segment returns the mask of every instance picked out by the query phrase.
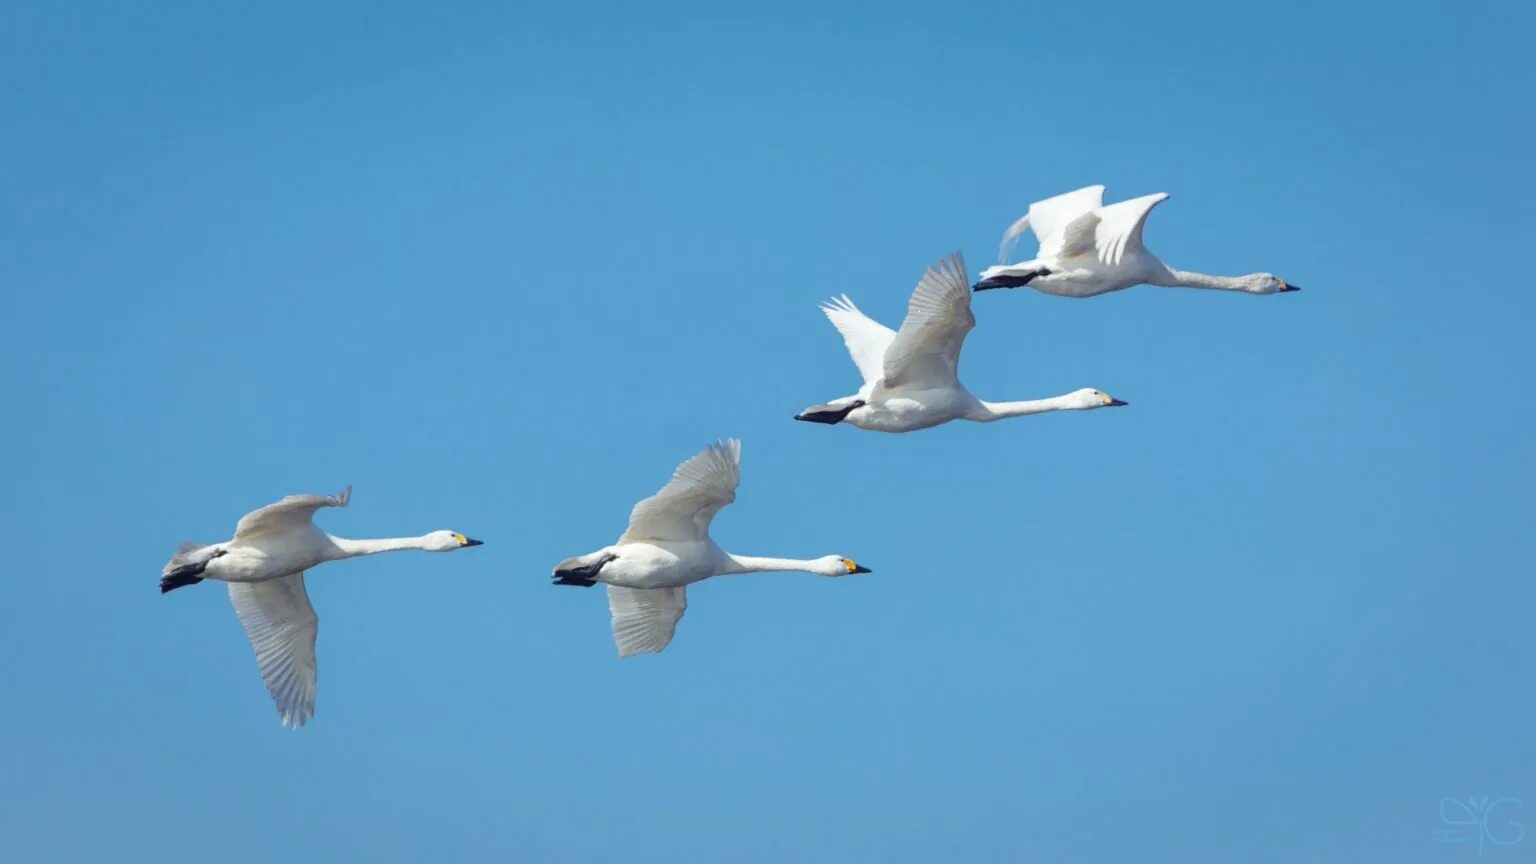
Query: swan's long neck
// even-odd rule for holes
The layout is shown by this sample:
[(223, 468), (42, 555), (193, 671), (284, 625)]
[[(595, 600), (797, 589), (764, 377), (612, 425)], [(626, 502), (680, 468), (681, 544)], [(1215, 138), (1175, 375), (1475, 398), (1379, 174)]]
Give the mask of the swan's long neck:
[(815, 562), (810, 560), (746, 556), (726, 553), (726, 567), (722, 571), (722, 575), (740, 573), (796, 571), (814, 572)]
[(1171, 287), (1183, 287), (1204, 289), (1246, 291), (1249, 283), (1242, 277), (1219, 276), (1163, 266), (1155, 267), (1146, 281), (1150, 284)]
[(968, 419), (983, 422), (988, 422), (1011, 417), (1023, 416), (1070, 408), (1066, 395), (1044, 399), (1020, 401), (994, 402), (978, 400), (980, 408), (967, 415)]
[(381, 539), (351, 539), (331, 536), (331, 541), (339, 552), (336, 558), (347, 558), (396, 551), (425, 549), (426, 541), (424, 537), (389, 538)]

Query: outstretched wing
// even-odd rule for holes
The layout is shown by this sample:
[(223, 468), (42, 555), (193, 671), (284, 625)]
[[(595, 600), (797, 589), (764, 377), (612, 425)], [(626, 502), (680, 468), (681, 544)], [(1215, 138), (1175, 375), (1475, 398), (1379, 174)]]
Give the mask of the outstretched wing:
[(671, 641), (677, 624), (686, 610), (685, 588), (681, 586), (656, 589), (639, 589), (608, 585), (608, 593), (614, 638), (620, 658), (640, 653), (656, 653), (662, 651)]
[(351, 488), (349, 485), (334, 497), (310, 494), (288, 496), (277, 502), (249, 513), (240, 520), (235, 531), (234, 542), (247, 541), (260, 536), (286, 533), (310, 525), (315, 512), (322, 507), (345, 507), (349, 503)]
[(1005, 265), (1011, 263), (1010, 259), (1019, 239), (1030, 226), (1030, 218), (1027, 212), (1007, 228), (1000, 241), (998, 256), (998, 264)]
[(1154, 207), (1169, 197), (1166, 193), (1157, 193), (1103, 207), (1098, 212), (1099, 221), (1095, 229), (1095, 242), (1099, 258), (1103, 263), (1113, 266), (1118, 266), (1126, 253), (1143, 251), (1142, 235), (1146, 218)]
[(739, 484), (740, 442), (733, 439), (712, 444), (680, 465), (669, 482), (656, 494), (637, 503), (632, 510), (628, 527), (618, 543), (642, 541), (700, 541), (706, 538), (711, 520), (720, 509), (735, 500), (735, 492)]
[(1096, 248), (1096, 230), (1100, 223), (1099, 211), (1090, 211), (1082, 214), (1065, 225), (1061, 231), (1050, 238), (1049, 242), (1042, 243), (1039, 257), (1061, 260), (1094, 253)]
[(1069, 225), (1080, 217), (1101, 207), (1104, 186), (1094, 185), (1032, 203), (1026, 215), (1014, 223), (1004, 234), (999, 255), (1000, 262), (1005, 264), (1018, 239), (1026, 229), (1032, 229), (1040, 246), (1039, 258), (1058, 254), (1063, 233)]
[(260, 672), (284, 724), (296, 728), (303, 725), (314, 713), (317, 679), (315, 648), (318, 620), (305, 591), (304, 574), (300, 572), (278, 579), (252, 583), (229, 583), (230, 599), (255, 652)]
[(970, 308), (971, 292), (962, 256), (957, 252), (929, 267), (909, 300), (907, 316), (885, 352), (883, 360), (883, 385), (887, 388), (925, 389), (952, 386), (957, 382), (958, 357), (966, 334), (973, 328), (975, 321)]
[(865, 383), (872, 384), (879, 380), (883, 373), (883, 359), (887, 349), (896, 335), (895, 331), (873, 320), (859, 310), (845, 294), (823, 304), (820, 308), (843, 337), (846, 346)]

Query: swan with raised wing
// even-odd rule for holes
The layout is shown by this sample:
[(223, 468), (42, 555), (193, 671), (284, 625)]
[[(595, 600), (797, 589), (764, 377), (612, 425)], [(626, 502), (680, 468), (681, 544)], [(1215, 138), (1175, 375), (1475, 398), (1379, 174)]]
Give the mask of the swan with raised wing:
[(1060, 410), (1086, 410), (1128, 404), (1090, 387), (1055, 397), (1028, 401), (988, 402), (975, 397), (957, 379), (958, 360), (964, 339), (976, 323), (971, 310), (971, 294), (962, 257), (958, 252), (929, 267), (909, 299), (907, 316), (896, 332), (863, 314), (846, 295), (823, 304), (822, 310), (841, 335), (865, 383), (856, 394), (804, 409), (793, 419), (824, 424), (845, 423), (860, 429), (897, 433), (923, 429), (960, 419), (983, 422)]
[(1238, 276), (1219, 276), (1177, 269), (1165, 264), (1143, 246), (1144, 223), (1154, 207), (1169, 197), (1163, 192), (1103, 206), (1103, 185), (1095, 185), (1033, 203), (1027, 212), (1004, 233), (999, 259), (1006, 262), (1015, 243), (1026, 229), (1033, 231), (1040, 245), (1036, 258), (1015, 264), (1002, 264), (988, 268), (974, 286), (976, 291), (1000, 288), (1030, 287), (1048, 294), (1072, 298), (1085, 298), (1142, 284), (1235, 291), (1256, 294), (1296, 292), (1300, 288), (1267, 272)]
[(767, 558), (732, 554), (722, 549), (708, 536), (712, 518), (734, 500), (740, 477), (740, 441), (731, 440), (713, 444), (681, 464), (663, 489), (634, 505), (627, 528), (616, 544), (560, 562), (554, 569), (553, 584), (590, 587), (600, 582), (606, 584), (614, 638), (620, 657), (660, 652), (671, 642), (677, 624), (686, 610), (686, 586), (715, 576), (756, 572), (801, 571), (831, 578), (871, 572), (849, 559), (834, 554), (814, 559)]
[(351, 491), (349, 486), (336, 496), (293, 495), (247, 514), (238, 522), (233, 539), (210, 545), (185, 543), (162, 570), (161, 594), (210, 579), (228, 582), (229, 597), (254, 649), (261, 674), (284, 725), (296, 728), (305, 724), (314, 713), (317, 677), (315, 650), (318, 620), (308, 598), (304, 581), (305, 571), (327, 561), (410, 549), (440, 553), (483, 544), (460, 533), (442, 530), (417, 537), (359, 540), (330, 536), (313, 525), (312, 516), (323, 507), (347, 507)]

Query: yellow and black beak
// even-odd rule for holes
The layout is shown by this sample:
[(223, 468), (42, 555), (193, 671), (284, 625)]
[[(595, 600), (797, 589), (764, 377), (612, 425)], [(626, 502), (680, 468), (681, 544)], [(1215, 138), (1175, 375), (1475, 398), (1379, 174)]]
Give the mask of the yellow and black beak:
[(868, 568), (861, 566), (850, 560), (845, 559), (843, 563), (847, 568), (849, 574), (863, 574), (873, 572)]
[(1115, 398), (1110, 398), (1106, 405), (1108, 407), (1124, 406), (1128, 405), (1128, 402)]
[(455, 536), (461, 548), (464, 548), (483, 545), (483, 541), (472, 539), (462, 534), (456, 534)]
[(1295, 292), (1301, 290), (1300, 286), (1289, 283), (1282, 279), (1283, 280), (1278, 280), (1280, 283), (1279, 293)]

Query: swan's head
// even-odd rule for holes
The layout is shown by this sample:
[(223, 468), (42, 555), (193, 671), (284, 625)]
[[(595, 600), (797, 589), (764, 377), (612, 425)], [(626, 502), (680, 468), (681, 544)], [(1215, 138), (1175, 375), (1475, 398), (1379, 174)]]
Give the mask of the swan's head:
[(1114, 398), (1099, 390), (1091, 388), (1085, 388), (1073, 392), (1066, 397), (1069, 408), (1076, 410), (1087, 410), (1105, 407), (1111, 407), (1126, 406), (1127, 402)]
[(838, 577), (856, 574), (869, 573), (873, 571), (857, 564), (853, 560), (836, 555), (829, 555), (814, 560), (814, 572), (818, 575), (830, 577)]
[(425, 535), (423, 549), (432, 552), (444, 552), (474, 546), (482, 545), (482, 541), (472, 539), (461, 533), (445, 530), (438, 530)]
[(1268, 294), (1300, 291), (1299, 287), (1268, 273), (1257, 273), (1244, 277), (1244, 289), (1250, 293), (1261, 294)]

